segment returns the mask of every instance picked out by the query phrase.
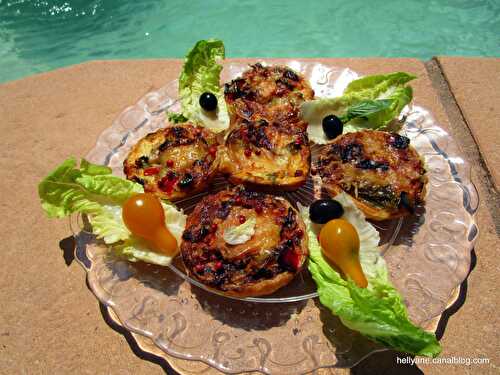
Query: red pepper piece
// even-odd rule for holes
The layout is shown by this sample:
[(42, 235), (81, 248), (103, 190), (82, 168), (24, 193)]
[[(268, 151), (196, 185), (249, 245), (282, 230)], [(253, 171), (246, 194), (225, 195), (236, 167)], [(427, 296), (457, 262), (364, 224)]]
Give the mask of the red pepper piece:
[(205, 267), (203, 264), (198, 264), (194, 267), (195, 269), (195, 271), (199, 273), (203, 272), (203, 271)]
[(299, 268), (300, 264), (300, 255), (292, 249), (290, 249), (285, 252), (282, 256), (282, 262), (288, 266), (292, 269), (296, 271)]
[(156, 175), (160, 172), (161, 168), (157, 167), (149, 167), (144, 170), (144, 175), (147, 176)]
[(168, 177), (170, 176), (165, 176), (159, 181), (158, 185), (159, 189), (163, 191), (168, 194), (171, 194), (178, 179), (177, 177), (171, 178)]
[(217, 146), (215, 145), (211, 145), (208, 151), (208, 152), (211, 156), (215, 156), (217, 152)]

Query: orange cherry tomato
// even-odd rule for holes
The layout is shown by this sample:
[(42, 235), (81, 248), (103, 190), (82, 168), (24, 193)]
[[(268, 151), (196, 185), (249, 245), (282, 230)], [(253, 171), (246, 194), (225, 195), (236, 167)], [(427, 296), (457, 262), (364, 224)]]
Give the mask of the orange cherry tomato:
[(366, 288), (368, 284), (367, 280), (363, 272), (359, 259), (359, 252), (360, 242), (358, 234), (354, 226), (347, 221), (342, 219), (333, 219), (324, 225), (320, 232), (319, 239), (324, 255), (340, 268), (345, 275), (350, 277), (359, 287)]
[(152, 243), (153, 247), (157, 250), (169, 256), (175, 255), (177, 251), (177, 242), (175, 238), (171, 233), (166, 226), (164, 211), (159, 198), (153, 194), (149, 193), (141, 193), (133, 196), (127, 200), (123, 206), (122, 215), (123, 220), (128, 229), (134, 234), (147, 240)]

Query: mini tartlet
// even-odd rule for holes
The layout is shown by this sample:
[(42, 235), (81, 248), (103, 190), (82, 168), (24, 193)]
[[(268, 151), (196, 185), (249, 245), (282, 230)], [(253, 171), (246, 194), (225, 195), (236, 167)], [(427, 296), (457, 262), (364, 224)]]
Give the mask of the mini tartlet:
[(423, 161), (415, 149), (411, 146), (408, 138), (395, 133), (368, 130), (344, 134), (338, 137), (323, 147), (317, 161), (316, 169), (322, 180), (323, 186), (333, 197), (342, 191), (349, 194), (367, 217), (374, 220), (383, 220), (396, 218), (412, 213), (416, 205), (423, 203), (425, 196), (425, 188), (427, 180)]
[[(211, 288), (232, 296), (242, 297), (268, 295), (289, 283), (303, 267), (308, 255), (308, 242), (304, 223), (298, 212), (285, 199), (266, 194), (246, 190), (242, 187), (237, 187), (230, 190), (226, 190), (208, 196), (198, 203), (192, 213), (188, 216), (181, 246), (181, 255), (189, 275)], [(227, 231), (243, 223), (248, 220), (255, 221), (252, 231), (244, 243), (230, 244), (225, 239)]]
[(217, 140), (215, 134), (209, 130), (189, 123), (174, 125), (170, 125), (147, 135), (135, 144), (124, 162), (124, 172), (127, 178), (143, 185), (146, 192), (152, 192), (165, 199), (176, 200), (189, 196), (206, 188), (217, 172)]

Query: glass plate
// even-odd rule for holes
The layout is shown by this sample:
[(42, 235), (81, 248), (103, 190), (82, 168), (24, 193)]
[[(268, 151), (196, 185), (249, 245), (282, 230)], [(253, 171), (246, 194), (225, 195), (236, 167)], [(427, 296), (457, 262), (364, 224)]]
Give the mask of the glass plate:
[[(96, 296), (120, 323), (140, 342), (155, 346), (156, 350), (180, 359), (201, 361), (219, 370), (231, 373), (253, 371), (277, 374), (305, 373), (323, 367), (351, 367), (368, 355), (383, 348), (344, 327), (315, 297), (315, 287), (307, 271), (298, 276), (293, 283), (270, 297), (241, 300), (224, 297), (197, 285), (182, 272), (182, 263), (178, 261), (168, 268), (141, 263), (131, 263), (116, 257), (90, 235), (83, 230), (77, 236), (77, 258), (87, 272), (88, 284)], [(429, 330), (456, 295), (457, 288), (469, 273), (470, 253), (478, 233), (473, 216), (478, 206), (478, 195), (470, 179), (470, 168), (460, 156), (457, 146), (426, 109), (414, 104), (402, 113), (404, 124), (401, 132), (407, 136), (425, 160), (429, 179), (426, 205), (417, 209), (417, 214), (409, 218), (375, 224), (383, 236), (380, 249), (387, 263), (391, 279), (404, 298), (411, 320)], [(176, 80), (158, 90), (147, 94), (136, 104), (124, 110), (110, 127), (100, 135), (94, 148), (87, 156), (90, 161), (110, 166), (117, 175), (123, 176), (122, 164), (131, 147), (143, 136), (163, 126), (166, 110), (178, 110)], [(305, 75), (318, 96), (340, 96), (346, 85), (358, 75), (349, 69), (293, 60), (285, 64)], [(313, 197), (313, 186), (309, 183), (297, 192), (285, 194), (290, 201), (308, 203)], [(234, 78), (247, 68), (246, 64), (228, 63), (223, 71), (223, 81)], [(179, 205), (189, 212), (202, 196), (182, 200)], [(225, 186), (225, 181), (217, 180), (211, 190), (219, 190)], [(73, 223), (74, 228), (82, 227)]]

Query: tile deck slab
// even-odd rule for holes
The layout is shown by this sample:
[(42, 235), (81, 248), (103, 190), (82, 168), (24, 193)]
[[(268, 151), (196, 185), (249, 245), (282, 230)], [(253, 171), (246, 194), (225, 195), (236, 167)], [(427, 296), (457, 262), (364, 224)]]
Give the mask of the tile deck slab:
[(437, 60), (458, 105), (479, 147), (497, 190), (500, 190), (500, 96), (499, 92), (500, 84), (500, 58), (476, 58), (454, 57), (436, 57)]
[[(147, 92), (158, 88), (177, 77), (181, 66), (181, 60), (143, 60), (139, 61), (98, 61), (73, 66), (0, 85), (0, 114), (2, 134), (0, 153), (0, 202), (4, 215), (0, 233), (3, 243), (2, 261), (0, 265), (0, 300), (3, 306), (0, 316), (0, 373), (61, 374), (65, 373), (148, 374), (163, 373), (162, 367), (136, 357), (124, 338), (108, 327), (102, 318), (96, 299), (86, 288), (83, 270), (74, 262), (67, 267), (58, 244), (70, 234), (67, 220), (47, 220), (40, 207), (36, 187), (41, 178), (68, 156), (83, 156), (92, 148), (98, 136), (124, 108), (133, 104)], [(464, 306), (450, 319), (442, 341), (444, 356), (488, 356), (495, 367), (499, 365), (498, 315), (495, 311), (495, 301), (500, 300), (495, 276), (499, 274), (496, 253), (498, 242), (492, 216), (483, 198), (478, 218), (481, 235), (476, 250), (478, 262), (469, 280), (467, 299)], [(414, 59), (374, 59), (326, 59), (323, 63), (348, 67), (363, 74), (371, 74), (404, 70), (418, 75), (419, 79), (413, 83), (415, 102), (431, 110), (442, 126), (453, 134), (453, 130), (423, 63)], [(411, 374), (417, 369), (408, 367), (395, 367), (391, 352), (373, 356), (352, 371), (355, 375), (373, 373), (381, 368)], [(425, 367), (425, 373), (434, 374), (460, 373), (465, 368), (431, 365)], [(475, 373), (489, 373), (493, 366), (470, 368)], [(475, 171), (473, 177), (484, 197), (489, 193), (483, 189)], [(348, 370), (335, 370), (327, 373), (348, 373)], [(459, 144), (462, 139), (454, 135)]]

